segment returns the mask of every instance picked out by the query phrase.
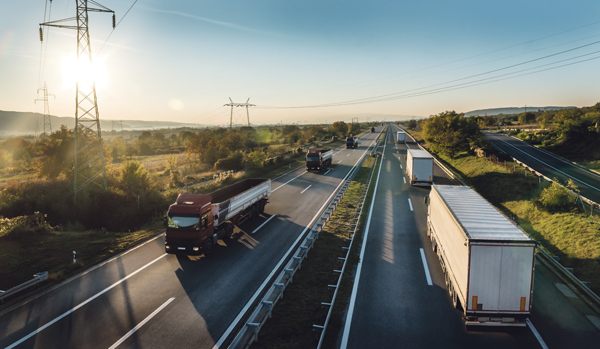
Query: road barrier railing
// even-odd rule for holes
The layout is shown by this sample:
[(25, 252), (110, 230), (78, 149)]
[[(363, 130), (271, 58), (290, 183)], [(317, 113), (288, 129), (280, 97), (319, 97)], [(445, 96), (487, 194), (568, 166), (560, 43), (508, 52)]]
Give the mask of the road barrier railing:
[(6, 291), (0, 291), (0, 299), (3, 303), (5, 298), (9, 297), (25, 290), (39, 283), (48, 279), (48, 272), (41, 272), (34, 275), (33, 279), (30, 280), (10, 289)]
[(283, 298), (283, 293), (286, 287), (293, 281), (293, 277), (297, 271), (301, 269), (302, 261), (307, 257), (308, 251), (314, 247), (314, 243), (318, 238), (325, 225), (330, 219), (349, 187), (352, 181), (360, 169), (365, 159), (363, 155), (346, 180), (334, 198), (329, 204), (297, 249), (294, 254), (277, 277), (262, 299), (258, 304), (246, 322), (233, 340), (229, 347), (233, 349), (244, 348), (248, 348), (253, 343), (258, 340), (258, 333), (265, 323), (271, 316), (273, 308), (278, 301)]

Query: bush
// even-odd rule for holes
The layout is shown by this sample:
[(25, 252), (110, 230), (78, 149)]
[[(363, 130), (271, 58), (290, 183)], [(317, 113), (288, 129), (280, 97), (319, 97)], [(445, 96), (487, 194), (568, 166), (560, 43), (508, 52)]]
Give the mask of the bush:
[(226, 158), (220, 159), (215, 163), (214, 168), (216, 170), (226, 171), (231, 170), (242, 170), (244, 166), (243, 161), (244, 156), (241, 152), (237, 152), (232, 154)]
[(577, 206), (578, 189), (572, 180), (570, 179), (565, 187), (561, 186), (555, 178), (551, 186), (543, 190), (537, 203), (550, 212), (556, 212), (576, 210)]
[(35, 235), (45, 234), (53, 229), (45, 222), (44, 215), (37, 212), (32, 215), (26, 216), (18, 216), (11, 219), (0, 217), (0, 239), (13, 240), (24, 240), (30, 238)]

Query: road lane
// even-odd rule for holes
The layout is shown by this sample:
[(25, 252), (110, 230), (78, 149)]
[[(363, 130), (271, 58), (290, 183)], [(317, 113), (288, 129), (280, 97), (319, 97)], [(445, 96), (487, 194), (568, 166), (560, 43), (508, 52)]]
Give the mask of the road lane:
[[(43, 331), (20, 344), (18, 348), (106, 348), (113, 344), (172, 296), (175, 301), (123, 342), (124, 347), (170, 347), (175, 343), (181, 348), (192, 347), (210, 348), (222, 335), (249, 299), (316, 213), (329, 194), (340, 182), (352, 166), (338, 164), (327, 177), (320, 173), (308, 173), (291, 181), (305, 170), (301, 167), (273, 181), (274, 185), (288, 183), (271, 195), (264, 214), (260, 219), (243, 224), (242, 229), (236, 228), (235, 241), (219, 243), (228, 247), (216, 246), (211, 258), (192, 258), (169, 255), (107, 292), (51, 325), (47, 331)], [(138, 267), (164, 253), (164, 237), (158, 239), (58, 287), (22, 306), (5, 312), (0, 317), (0, 347), (8, 346), (34, 331), (122, 277), (129, 275)], [(354, 152), (347, 158), (354, 163), (362, 154), (376, 134), (366, 134), (359, 152)], [(311, 190), (298, 197), (298, 187), (304, 187), (312, 184)], [(272, 221), (254, 234), (247, 234), (272, 217)], [(346, 155), (342, 148), (340, 156)]]

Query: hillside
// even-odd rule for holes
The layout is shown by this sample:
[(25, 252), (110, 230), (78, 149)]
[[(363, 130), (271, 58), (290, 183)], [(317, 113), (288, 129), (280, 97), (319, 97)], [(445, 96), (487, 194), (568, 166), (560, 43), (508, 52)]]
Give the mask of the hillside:
[[(470, 111), (464, 114), (466, 117), (473, 116), (498, 115), (501, 114), (507, 115), (512, 114), (519, 114), (525, 112), (525, 107), (506, 107), (502, 108), (493, 108), (485, 109)], [(531, 111), (546, 110), (555, 110), (576, 108), (572, 106), (563, 107), (551, 106), (540, 107), (532, 106), (527, 106), (527, 110)]]
[[(39, 113), (28, 112), (0, 111), (0, 134), (33, 134), (36, 130), (36, 125), (39, 133), (43, 132), (43, 115)], [(109, 131), (113, 129), (118, 130), (128, 130), (160, 128), (199, 127), (205, 127), (208, 125), (160, 121), (121, 120), (101, 120), (100, 125), (102, 130)], [(70, 128), (74, 128), (74, 117), (65, 117), (51, 116), (50, 119), (53, 132), (59, 129), (60, 125), (65, 125)]]

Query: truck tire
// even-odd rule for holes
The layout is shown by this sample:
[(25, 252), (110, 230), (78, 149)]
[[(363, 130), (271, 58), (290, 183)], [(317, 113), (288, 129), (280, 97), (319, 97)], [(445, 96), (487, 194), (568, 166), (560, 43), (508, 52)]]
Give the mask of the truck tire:
[(224, 229), (224, 233), (223, 235), (225, 240), (231, 240), (233, 236), (233, 232), (234, 228), (232, 223), (228, 222), (226, 225)]
[(259, 213), (262, 213), (260, 214), (264, 213), (265, 207), (265, 202), (261, 200), (259, 204)]
[(211, 237), (207, 238), (203, 246), (203, 249), (205, 257), (209, 255), (212, 251), (213, 247), (213, 242)]

